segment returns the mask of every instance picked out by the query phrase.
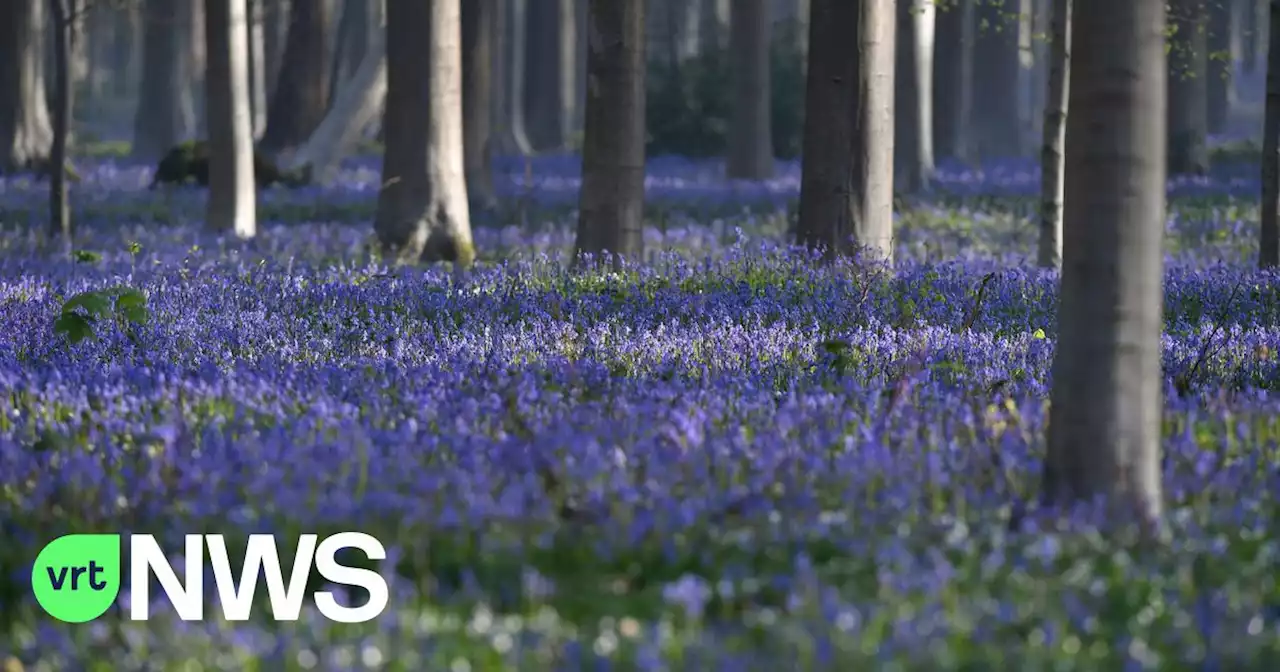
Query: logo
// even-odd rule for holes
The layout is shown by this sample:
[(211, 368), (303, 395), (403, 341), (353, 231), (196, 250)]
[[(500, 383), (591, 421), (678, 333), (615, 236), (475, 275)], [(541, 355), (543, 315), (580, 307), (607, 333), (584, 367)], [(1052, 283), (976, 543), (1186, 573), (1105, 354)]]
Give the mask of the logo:
[[(223, 535), (186, 535), (184, 577), (180, 581), (168, 558), (151, 534), (129, 536), (130, 620), (145, 621), (150, 617), (150, 580), (153, 575), (182, 621), (199, 621), (205, 619), (204, 563), (207, 550), (221, 607), (227, 621), (249, 620), (260, 575), (264, 575), (273, 617), (278, 621), (296, 621), (300, 615), (313, 566), (330, 584), (357, 586), (370, 593), (367, 603), (354, 607), (341, 606), (331, 591), (317, 591), (313, 596), (317, 609), (329, 620), (344, 623), (363, 623), (379, 616), (389, 603), (389, 588), (383, 576), (371, 570), (343, 565), (337, 561), (337, 553), (346, 547), (361, 550), (370, 560), (385, 560), (385, 548), (375, 537), (359, 532), (342, 532), (320, 540), (316, 534), (301, 534), (287, 585), (281, 567), (279, 550), (274, 535), (250, 534), (238, 581), (234, 575)], [(38, 555), (32, 573), (33, 592), (40, 606), (53, 618), (70, 623), (84, 623), (100, 617), (115, 603), (121, 589), (121, 537), (118, 533), (62, 536), (45, 546)]]

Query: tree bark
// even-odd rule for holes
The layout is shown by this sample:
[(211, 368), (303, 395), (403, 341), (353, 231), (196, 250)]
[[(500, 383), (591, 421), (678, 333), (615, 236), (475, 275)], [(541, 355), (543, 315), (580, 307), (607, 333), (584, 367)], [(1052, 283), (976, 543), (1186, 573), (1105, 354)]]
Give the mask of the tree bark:
[(48, 160), (53, 140), (42, 64), (44, 56), (44, 2), (11, 1), (0, 4), (0, 144), (0, 172), (21, 171), (42, 164)]
[(1168, 76), (1168, 101), (1167, 108), (1169, 173), (1203, 175), (1208, 171), (1207, 128), (1208, 89), (1206, 80), (1207, 46), (1207, 13), (1204, 0), (1172, 0), (1168, 14), (1173, 32), (1167, 58)]
[(192, 137), (196, 126), (194, 103), (188, 83), (190, 64), (190, 48), (182, 41), (191, 37), (188, 24), (180, 20), (179, 2), (172, 0), (143, 0), (144, 38), (143, 70), (135, 116), (132, 152), (135, 158), (148, 161), (158, 159), (177, 143)]
[(443, 260), (468, 265), (474, 260), (464, 173), (462, 104), (462, 72), (460, 0), (386, 0), (387, 95), (384, 122), (383, 188), (379, 194), (374, 227), (387, 258), (402, 263)]
[(207, 61), (206, 94), (209, 135), (209, 182), (206, 225), (212, 231), (229, 233), (244, 240), (256, 234), (256, 192), (248, 62), (248, 15), (246, 0), (206, 0), (205, 36)]
[(189, 88), (193, 103), (193, 135), (197, 137), (207, 137), (207, 120), (206, 116), (207, 104), (205, 100), (205, 79), (207, 75), (207, 60), (205, 38), (205, 0), (182, 0), (179, 4), (186, 27), (188, 40), (185, 44), (190, 53), (188, 77), (183, 84)]
[(763, 180), (772, 178), (774, 165), (771, 116), (771, 62), (770, 55), (772, 18), (768, 0), (734, 0), (731, 10), (730, 27), (731, 77), (734, 102), (731, 114), (729, 144), (726, 163), (726, 174), (730, 179)]
[(1230, 107), (1230, 99), (1231, 79), (1234, 63), (1232, 56), (1232, 0), (1209, 0), (1209, 14), (1207, 42), (1207, 132), (1217, 134), (1225, 131)]
[(1044, 111), (1043, 140), (1041, 162), (1042, 172), (1040, 225), (1037, 260), (1041, 267), (1057, 268), (1061, 265), (1062, 245), (1065, 143), (1066, 139), (1066, 122), (1068, 115), (1072, 28), (1071, 24), (1072, 0), (1052, 0), (1052, 13), (1050, 21), (1050, 56), (1047, 97)]
[(1166, 92), (1165, 45), (1165, 12), (1163, 0), (1076, 0), (1066, 157), (1065, 243), (1056, 352), (1052, 370), (1051, 413), (1042, 495), (1052, 504), (1090, 502), (1100, 495), (1110, 505), (1113, 516), (1125, 514), (1154, 528), (1163, 512), (1160, 461), (1162, 395), (1161, 334), (1163, 323), (1163, 235), (1165, 223), (1165, 134), (1163, 110)]
[(285, 51), (289, 21), (288, 0), (262, 0), (264, 4), (264, 68), (266, 72), (266, 87), (268, 94), (268, 107), (270, 104), (270, 97), (276, 91)]
[(895, 182), (899, 191), (912, 194), (927, 190), (932, 179), (934, 168), (933, 143), (933, 62), (935, 18), (934, 0), (897, 0), (898, 7), (895, 76), (895, 110), (899, 120), (895, 125)]
[(586, 254), (612, 254), (615, 262), (621, 258), (637, 258), (643, 254), (643, 222), (645, 147), (645, 71), (646, 65), (645, 0), (590, 0), (588, 11), (587, 93), (582, 162), (582, 184), (580, 194), (575, 260)]
[(52, 148), (48, 169), (50, 184), (49, 190), (50, 206), (50, 235), (61, 239), (65, 250), (69, 253), (72, 246), (73, 235), (67, 191), (66, 168), (69, 135), (74, 104), (72, 63), (76, 40), (76, 21), (79, 10), (77, 0), (49, 0), (52, 18), (55, 56), (55, 86)]
[(1264, 269), (1280, 266), (1280, 0), (1269, 0), (1269, 43), (1267, 63), (1265, 107), (1261, 173), (1262, 187), (1259, 266)]
[(969, 149), (970, 132), (973, 109), (973, 68), (974, 0), (937, 0), (936, 19), (937, 36), (933, 88), (934, 149), (937, 156), (965, 160), (972, 158)]
[(329, 25), (326, 3), (319, 0), (296, 0), (291, 4), (289, 29), (278, 83), (268, 108), (268, 121), (262, 136), (261, 146), (268, 151), (277, 151), (303, 144), (323, 119), (328, 109), (328, 89), (329, 85), (327, 32)]
[(249, 16), (249, 49), (248, 58), (250, 73), (250, 98), (254, 139), (261, 137), (266, 125), (268, 100), (267, 93), (265, 42), (265, 0), (247, 0)]
[(387, 71), (383, 3), (379, 0), (370, 0), (366, 8), (366, 34), (364, 38), (364, 58), (354, 74), (340, 88), (333, 104), (315, 132), (284, 162), (290, 171), (302, 171), (315, 181), (329, 182), (340, 162), (358, 142), (362, 134), (377, 118), (379, 112), (383, 110), (387, 92)]
[(797, 235), (803, 245), (824, 250), (828, 258), (857, 251), (890, 264), (893, 259), (893, 148), (894, 126), (895, 7), (892, 0), (867, 0), (859, 4), (839, 0), (812, 0), (799, 210)]
[(576, 43), (573, 0), (532, 0), (528, 5), (528, 24), (525, 63), (524, 111), (530, 142), (536, 151), (561, 151), (568, 142), (575, 98), (573, 51)]
[(533, 151), (528, 136), (523, 102), (525, 97), (525, 39), (527, 32), (527, 0), (496, 0), (494, 36), (501, 36), (494, 43), (496, 63), (494, 75), (494, 127), (493, 132), (494, 152), (502, 154), (529, 155)]
[(491, 149), (491, 123), (493, 78), (493, 14), (496, 0), (464, 0), (461, 9), (462, 37), (464, 161), (469, 202), (472, 210), (487, 210), (496, 206), (497, 200), (492, 172)]
[(983, 158), (1008, 158), (1022, 155), (1018, 86), (1020, 65), (1018, 44), (1019, 18), (1006, 8), (1011, 0), (976, 0), (976, 25), (974, 45), (974, 119), (977, 123), (973, 130), (978, 146), (977, 154)]

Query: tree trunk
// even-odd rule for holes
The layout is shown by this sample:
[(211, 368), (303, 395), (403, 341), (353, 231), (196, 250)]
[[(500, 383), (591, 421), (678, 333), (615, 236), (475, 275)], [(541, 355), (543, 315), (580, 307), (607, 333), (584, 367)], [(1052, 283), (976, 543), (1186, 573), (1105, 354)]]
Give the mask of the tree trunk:
[(1043, 486), (1046, 501), (1056, 504), (1088, 502), (1102, 495), (1118, 514), (1129, 514), (1143, 523), (1158, 524), (1163, 512), (1160, 465), (1161, 417), (1162, 406), (1161, 335), (1163, 319), (1163, 235), (1165, 223), (1165, 135), (1163, 109), (1166, 91), (1165, 50), (1165, 12), (1163, 0), (1075, 0), (1073, 51), (1066, 153), (1065, 247), (1059, 313), (1059, 332), (1052, 372), (1051, 413)]
[(895, 109), (901, 123), (895, 123), (895, 181), (900, 192), (912, 194), (928, 189), (934, 169), (933, 138), (933, 60), (935, 17), (933, 0), (898, 0), (897, 35), (895, 73)]
[(974, 119), (977, 123), (973, 130), (978, 146), (977, 155), (983, 158), (1008, 158), (1022, 155), (1018, 89), (1020, 64), (1020, 55), (1018, 47), (1019, 19), (1005, 8), (1011, 0), (975, 0), (977, 4), (974, 49)]
[(1256, 70), (1256, 57), (1259, 51), (1260, 27), (1256, 22), (1258, 18), (1257, 6), (1268, 4), (1268, 0), (1233, 0), (1241, 17), (1242, 61), (1241, 66), (1243, 74), (1252, 75)]
[(972, 117), (973, 53), (974, 13), (973, 0), (937, 0), (936, 24), (937, 36), (933, 90), (934, 149), (937, 156), (966, 160), (972, 158), (969, 149), (969, 138)]
[(261, 144), (266, 151), (278, 151), (304, 143), (323, 119), (328, 108), (328, 57), (327, 32), (329, 24), (325, 2), (318, 0), (295, 0), (291, 5), (290, 22), (278, 84), (268, 108), (268, 118)]
[(730, 123), (730, 137), (726, 165), (726, 174), (730, 179), (763, 180), (772, 178), (774, 158), (772, 145), (770, 59), (772, 18), (768, 0), (735, 0), (732, 6), (730, 29), (731, 72), (734, 101)]
[(1050, 23), (1050, 56), (1047, 97), (1044, 111), (1043, 140), (1041, 162), (1042, 172), (1040, 226), (1038, 246), (1038, 262), (1041, 267), (1056, 268), (1061, 266), (1066, 122), (1068, 114), (1072, 28), (1071, 22), (1072, 0), (1052, 0), (1052, 13)]
[(50, 183), (49, 193), (50, 203), (50, 239), (59, 236), (67, 253), (71, 251), (73, 235), (67, 191), (66, 169), (68, 142), (74, 105), (72, 75), (72, 63), (76, 40), (76, 20), (80, 9), (76, 0), (49, 0), (52, 18), (55, 56), (55, 86), (52, 149), (48, 168)]
[(142, 36), (139, 3), (130, 3), (126, 9), (118, 11), (102, 11), (112, 23), (112, 37), (108, 58), (113, 76), (111, 80), (111, 95), (119, 97), (136, 95), (137, 65), (138, 59), (136, 55), (138, 45), (143, 42)]
[(1280, 0), (1271, 0), (1269, 21), (1270, 25), (1266, 80), (1266, 89), (1261, 173), (1262, 189), (1259, 266), (1263, 268), (1273, 268), (1280, 265)]
[(174, 0), (144, 0), (144, 44), (143, 69), (135, 116), (132, 152), (135, 158), (148, 161), (158, 159), (177, 143), (192, 137), (195, 127), (194, 102), (188, 82), (190, 62), (190, 49), (182, 40), (191, 37), (188, 26), (181, 20), (180, 3)]
[(526, 0), (497, 0), (494, 35), (500, 37), (494, 43), (496, 63), (494, 75), (494, 126), (493, 133), (494, 151), (501, 154), (529, 155), (532, 151), (526, 128), (524, 108), (525, 90), (525, 39), (527, 32)]
[(533, 0), (529, 5), (526, 56), (524, 110), (530, 140), (536, 151), (560, 151), (567, 145), (574, 104), (573, 51), (576, 43), (573, 0)]
[(828, 258), (856, 251), (892, 264), (893, 256), (893, 173), (895, 30), (896, 15), (892, 0), (868, 0), (859, 4), (839, 0), (812, 0), (798, 227), (799, 242), (811, 248), (823, 249)]
[(470, 265), (474, 259), (464, 172), (462, 102), (462, 66), (460, 0), (386, 0), (387, 95), (384, 122), (383, 187), (379, 195), (374, 227), (386, 256), (399, 263), (445, 260)]
[(276, 91), (283, 60), (288, 28), (288, 0), (262, 0), (264, 4), (264, 68), (266, 72), (266, 87), (268, 94), (268, 107), (270, 104), (270, 97)]
[(385, 38), (383, 2), (370, 0), (366, 8), (366, 34), (363, 38), (364, 46), (364, 58), (354, 74), (341, 87), (330, 110), (311, 137), (289, 157), (285, 167), (292, 171), (302, 171), (313, 180), (324, 182), (330, 181), (337, 166), (358, 142), (363, 132), (377, 120), (378, 114), (383, 108), (387, 92), (387, 64), (385, 56)]
[(702, 53), (710, 53), (725, 48), (725, 34), (730, 21), (730, 0), (697, 0), (701, 5), (701, 15), (699, 21), (699, 46)]
[(229, 233), (244, 240), (256, 234), (256, 192), (254, 170), (248, 55), (248, 15), (246, 0), (206, 0), (205, 36), (207, 61), (206, 94), (209, 135), (209, 182), (206, 225), (212, 231)]
[(267, 114), (267, 88), (265, 58), (265, 0), (247, 0), (249, 16), (249, 48), (248, 59), (250, 75), (250, 97), (253, 134), (255, 139), (259, 138), (265, 129)]
[(622, 257), (636, 258), (643, 255), (643, 222), (645, 147), (645, 75), (646, 69), (645, 0), (590, 0), (588, 15), (587, 95), (582, 160), (582, 173), (575, 259), (581, 259), (583, 254), (613, 254), (615, 262)]
[[(351, 78), (363, 60), (365, 52), (368, 48), (370, 31), (370, 20), (376, 18), (371, 16), (367, 9), (368, 4), (367, 0), (345, 0), (343, 14), (343, 21), (347, 23), (349, 30), (345, 53), (345, 62), (343, 66), (343, 80)], [(331, 88), (337, 89), (337, 81), (330, 83)]]
[(1216, 134), (1225, 132), (1230, 106), (1231, 77), (1234, 66), (1231, 45), (1232, 40), (1231, 31), (1232, 21), (1231, 0), (1209, 0), (1209, 33), (1207, 37), (1207, 131)]
[(10, 1), (0, 4), (0, 144), (0, 172), (21, 171), (48, 161), (53, 140), (42, 64), (44, 56), (43, 39), (45, 26), (43, 2)]
[(207, 137), (207, 121), (206, 116), (207, 104), (205, 100), (205, 79), (207, 75), (207, 65), (205, 35), (205, 0), (182, 0), (179, 4), (185, 20), (188, 40), (185, 44), (190, 52), (188, 79), (184, 83), (190, 90), (193, 103), (194, 122), (193, 133), (196, 137)]
[(1167, 108), (1169, 173), (1203, 175), (1208, 171), (1207, 130), (1208, 89), (1206, 80), (1207, 42), (1207, 13), (1204, 0), (1172, 0), (1168, 15), (1173, 31), (1167, 59), (1168, 75), (1168, 101)]
[(462, 34), (464, 163), (470, 207), (474, 210), (487, 210), (496, 206), (497, 201), (492, 172), (491, 151), (491, 122), (493, 78), (493, 13), (496, 0), (464, 0), (461, 9)]

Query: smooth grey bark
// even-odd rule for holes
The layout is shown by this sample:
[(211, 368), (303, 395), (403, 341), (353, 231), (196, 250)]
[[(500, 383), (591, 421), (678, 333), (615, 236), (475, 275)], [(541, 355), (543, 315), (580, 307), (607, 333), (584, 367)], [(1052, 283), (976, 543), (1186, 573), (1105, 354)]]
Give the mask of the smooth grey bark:
[(289, 28), (278, 83), (268, 107), (267, 125), (262, 135), (261, 146), (268, 151), (277, 151), (303, 144), (318, 126), (326, 114), (329, 102), (328, 39), (329, 22), (326, 3), (319, 0), (296, 0), (291, 4)]
[(840, 0), (812, 0), (806, 92), (801, 185), (797, 231), (800, 244), (824, 251), (828, 258), (857, 252), (890, 264), (893, 259), (893, 165), (895, 34), (896, 13), (893, 0), (867, 0), (859, 4)]
[(76, 23), (80, 8), (75, 0), (48, 0), (51, 12), (53, 33), (55, 89), (53, 111), (53, 136), (49, 167), (50, 230), (51, 238), (60, 237), (65, 250), (69, 253), (72, 247), (73, 235), (65, 167), (67, 162), (68, 146), (74, 104), (73, 61), (77, 39)]
[(644, 253), (643, 226), (645, 152), (645, 77), (646, 57), (645, 0), (590, 0), (588, 15), (587, 93), (582, 161), (582, 179), (575, 247), (575, 262), (585, 254), (599, 255), (610, 254), (615, 262), (622, 258), (636, 259)]
[(1062, 241), (1066, 121), (1068, 114), (1072, 28), (1071, 22), (1072, 0), (1052, 0), (1052, 10), (1050, 22), (1050, 55), (1048, 85), (1043, 124), (1041, 203), (1037, 261), (1040, 266), (1050, 268), (1061, 267)]
[(183, 21), (185, 21), (188, 41), (184, 43), (190, 53), (188, 77), (185, 84), (190, 90), (193, 103), (194, 124), (193, 133), (196, 137), (208, 137), (205, 94), (205, 81), (207, 70), (206, 44), (204, 39), (205, 31), (205, 8), (206, 0), (182, 0), (179, 4)]
[(772, 177), (774, 165), (771, 116), (771, 68), (770, 57), (772, 16), (768, 0), (734, 0), (731, 7), (730, 28), (730, 61), (733, 97), (726, 162), (726, 174), (730, 179), (753, 180), (764, 180)]
[(974, 43), (973, 82), (974, 91), (973, 132), (977, 147), (977, 154), (983, 158), (1008, 158), (1022, 155), (1018, 86), (1020, 65), (1018, 44), (1019, 22), (1017, 15), (1006, 8), (1010, 0), (975, 0), (976, 26)]
[(260, 137), (266, 126), (268, 100), (267, 95), (266, 61), (265, 54), (265, 0), (247, 0), (249, 16), (249, 47), (248, 58), (250, 73), (250, 97), (253, 134), (255, 139)]
[(1212, 133), (1220, 133), (1225, 130), (1230, 107), (1231, 78), (1234, 66), (1232, 46), (1232, 0), (1208, 0), (1207, 70), (1207, 132)]
[(1207, 143), (1208, 123), (1207, 50), (1207, 15), (1206, 0), (1171, 0), (1168, 17), (1172, 32), (1167, 58), (1168, 78), (1168, 102), (1166, 108), (1168, 131), (1168, 173), (1205, 175), (1209, 167)]
[(897, 115), (895, 126), (895, 183), (900, 192), (912, 194), (928, 189), (934, 173), (933, 138), (933, 85), (935, 12), (933, 0), (897, 0), (898, 9), (895, 78), (895, 111)]
[(44, 2), (27, 2), (11, 1), (0, 4), (0, 144), (0, 171), (25, 170), (42, 164), (49, 159), (53, 136), (43, 73), (45, 14)]
[(1162, 400), (1161, 337), (1163, 322), (1163, 235), (1165, 224), (1165, 134), (1163, 109), (1166, 91), (1165, 46), (1165, 10), (1163, 0), (1075, 0), (1066, 171), (1064, 246), (1056, 351), (1052, 369), (1051, 416), (1042, 492), (1049, 504), (1068, 504), (1106, 499), (1114, 520), (1123, 515), (1157, 528), (1163, 512), (1160, 457)]
[(501, 37), (495, 43), (493, 139), (495, 153), (526, 156), (533, 152), (528, 136), (523, 103), (525, 95), (525, 40), (527, 32), (527, 0), (497, 0), (494, 35)]
[(1266, 81), (1265, 113), (1261, 171), (1262, 187), (1259, 266), (1263, 268), (1273, 268), (1280, 265), (1280, 0), (1269, 0), (1269, 22), (1270, 26)]
[(176, 144), (193, 137), (196, 126), (195, 104), (189, 84), (191, 51), (184, 41), (191, 38), (189, 22), (181, 20), (183, 14), (177, 0), (143, 0), (144, 48), (142, 74), (134, 120), (133, 157), (148, 161), (158, 159)]
[(383, 127), (384, 131), (383, 186), (378, 198), (374, 227), (385, 256), (396, 263), (445, 260), (469, 266), (474, 259), (464, 172), (462, 103), (462, 62), (460, 0), (386, 0), (387, 92)]
[(491, 123), (493, 79), (493, 15), (496, 0), (464, 0), (461, 8), (462, 38), (464, 161), (469, 202), (473, 210), (487, 210), (496, 206), (497, 200), (492, 171), (491, 140)]
[(364, 131), (376, 120), (385, 102), (387, 87), (383, 1), (369, 0), (365, 9), (366, 17), (364, 44), (364, 57), (356, 71), (340, 88), (332, 106), (320, 124), (307, 140), (282, 162), (288, 170), (302, 172), (316, 182), (330, 182), (340, 162), (357, 144)]
[(209, 185), (207, 203), (206, 227), (212, 231), (228, 233), (242, 239), (252, 238), (256, 232), (256, 192), (253, 155), (253, 133), (250, 106), (250, 77), (248, 61), (249, 18), (246, 0), (205, 0), (205, 35), (207, 66), (206, 116), (209, 130)]
[(933, 109), (934, 147), (936, 156), (966, 160), (971, 159), (970, 130), (972, 126), (973, 102), (973, 39), (975, 28), (974, 0), (936, 0), (936, 25), (935, 66), (933, 84), (934, 105)]
[(576, 41), (573, 0), (531, 0), (528, 4), (526, 51), (524, 61), (526, 69), (523, 104), (529, 140), (536, 151), (560, 151), (567, 145), (576, 100), (574, 74), (574, 53)]

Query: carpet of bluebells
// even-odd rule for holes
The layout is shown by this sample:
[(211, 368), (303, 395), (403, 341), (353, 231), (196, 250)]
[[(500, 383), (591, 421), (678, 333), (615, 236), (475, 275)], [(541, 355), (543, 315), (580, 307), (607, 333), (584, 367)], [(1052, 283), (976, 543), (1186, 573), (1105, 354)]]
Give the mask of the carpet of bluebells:
[[(1275, 467), (1280, 437), (1280, 278), (1254, 270), (1258, 182), (1247, 167), (1170, 183), (1163, 358), (1167, 382), (1164, 468), (1172, 543), (1164, 550), (1100, 536), (1087, 509), (1051, 519), (1033, 511), (1044, 444), (1058, 276), (1033, 267), (1037, 173), (1027, 164), (945, 168), (929, 198), (900, 203), (898, 264), (892, 273), (846, 262), (827, 268), (781, 242), (795, 208), (799, 171), (790, 165), (764, 185), (725, 183), (712, 165), (655, 159), (647, 181), (649, 256), (642, 265), (567, 270), (578, 182), (571, 157), (500, 167), (501, 207), (476, 216), (477, 268), (387, 268), (369, 243), (377, 180), (375, 161), (350, 162), (335, 186), (261, 194), (259, 238), (241, 243), (201, 231), (204, 193), (195, 189), (148, 191), (149, 170), (103, 162), (86, 167), (72, 197), (80, 229), (75, 258), (44, 252), (31, 228), (44, 225), (45, 185), (15, 177), (0, 180), (0, 651), (6, 670), (937, 670), (1260, 670), (1280, 661), (1280, 474)], [(297, 535), (366, 531), (387, 544), (392, 604), (380, 619), (361, 625), (332, 624), (310, 610), (297, 622), (273, 623), (263, 608), (249, 621), (180, 622), (159, 593), (151, 622), (129, 622), (125, 602), (91, 625), (63, 625), (44, 616), (30, 595), (30, 563), (43, 543), (68, 532), (154, 533), (177, 550), (185, 533)], [(121, 284), (144, 295), (146, 320), (104, 319), (76, 344), (53, 328), (67, 297)]]

